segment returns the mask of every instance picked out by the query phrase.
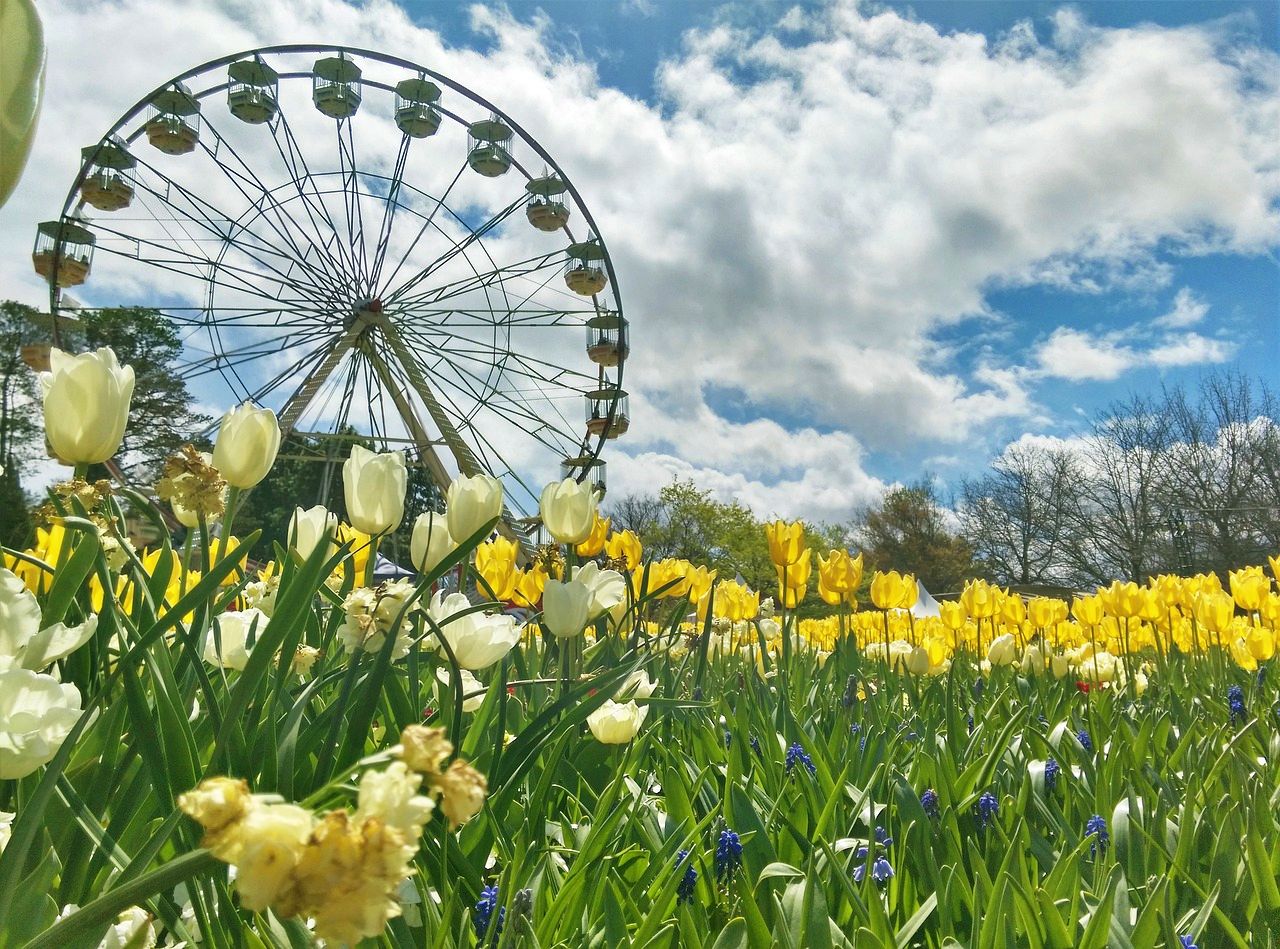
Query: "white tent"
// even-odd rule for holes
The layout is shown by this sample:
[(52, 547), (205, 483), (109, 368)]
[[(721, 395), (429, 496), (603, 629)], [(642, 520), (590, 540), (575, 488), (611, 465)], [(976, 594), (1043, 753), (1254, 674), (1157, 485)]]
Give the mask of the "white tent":
[(930, 594), (921, 582), (917, 579), (918, 596), (915, 604), (910, 609), (911, 614), (916, 617), (936, 617), (940, 615), (939, 604)]

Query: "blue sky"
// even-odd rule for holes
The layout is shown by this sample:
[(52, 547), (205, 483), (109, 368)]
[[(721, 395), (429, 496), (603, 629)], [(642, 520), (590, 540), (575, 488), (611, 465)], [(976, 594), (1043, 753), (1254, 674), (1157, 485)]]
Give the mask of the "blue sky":
[[(500, 105), (553, 154), (585, 197), (609, 247), (633, 333), (625, 384), (632, 394), (632, 431), (609, 449), (611, 491), (644, 491), (683, 476), (767, 514), (843, 520), (889, 485), (931, 471), (948, 487), (981, 470), (1009, 443), (1024, 437), (1072, 437), (1108, 402), (1167, 383), (1193, 383), (1203, 372), (1230, 367), (1280, 386), (1280, 10), (1275, 3), (1210, 2), (815, 4), (556, 0), (498, 5), (380, 0), (286, 0), (259, 6), (215, 0), (119, 0), (111, 5), (49, 0), (50, 80), (30, 178), (0, 215), (0, 281), (36, 301), (39, 287), (22, 265), (32, 227), (62, 201), (79, 143), (164, 78), (231, 50), (321, 40), (383, 50), (438, 69)], [(108, 56), (112, 83), (84, 66)]]

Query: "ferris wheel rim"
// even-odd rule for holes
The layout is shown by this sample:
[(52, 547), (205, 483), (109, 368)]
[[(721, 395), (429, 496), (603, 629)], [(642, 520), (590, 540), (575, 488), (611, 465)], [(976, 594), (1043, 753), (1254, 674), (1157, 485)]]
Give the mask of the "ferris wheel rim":
[[(547, 149), (508, 113), (479, 93), (444, 74), (404, 58), (360, 47), (317, 43), (264, 46), (228, 54), (196, 65), (154, 88), (121, 115), (97, 143), (86, 148), (80, 168), (63, 203), (63, 210), (58, 222), (59, 231), (77, 226), (76, 213), (86, 206), (80, 192), (99, 153), (154, 103), (156, 97), (194, 78), (207, 75), (218, 68), (265, 57), (310, 53), (339, 53), (416, 73), (421, 78), (428, 77), (503, 121), (512, 131), (512, 135), (533, 151), (561, 183), (581, 216), (590, 239), (598, 244), (611, 291), (612, 307), (603, 309), (595, 293), (588, 298), (596, 314), (611, 313), (620, 320), (624, 314), (615, 265), (590, 209), (571, 179)], [(579, 469), (577, 478), (584, 481), (594, 464), (600, 462), (607, 435), (592, 436), (588, 431), (577, 448), (564, 455), (590, 461)], [(56, 277), (62, 245), (61, 238), (55, 243), (50, 288), (51, 323), (56, 335), (62, 290)], [(611, 389), (616, 395), (607, 412), (611, 420), (625, 391), (623, 387), (625, 357), (616, 364)], [(231, 82), (220, 82), (191, 94), (194, 100), (202, 101), (228, 89)], [(396, 87), (365, 76), (362, 84), (395, 93)], [(521, 163), (513, 159), (512, 164), (528, 183), (537, 180)], [(278, 73), (280, 79), (310, 76), (311, 72)], [(463, 126), (469, 123), (449, 110), (440, 111)], [(143, 134), (142, 125), (127, 140), (132, 143)], [(344, 125), (351, 128), (347, 120), (337, 120), (339, 139)], [(567, 225), (560, 228), (572, 241), (573, 236)], [(368, 176), (377, 174), (366, 171), (359, 173)], [(417, 192), (426, 194), (406, 181)], [(450, 209), (454, 219), (462, 220)], [(475, 413), (485, 407), (478, 404)]]

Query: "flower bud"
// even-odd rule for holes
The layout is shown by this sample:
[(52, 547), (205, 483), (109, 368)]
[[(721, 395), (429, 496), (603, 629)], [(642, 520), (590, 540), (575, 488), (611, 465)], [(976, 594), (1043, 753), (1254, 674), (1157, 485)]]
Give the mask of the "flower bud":
[(337, 527), (337, 517), (321, 505), (317, 505), (309, 509), (296, 508), (289, 527), (289, 541), (291, 550), (298, 560), (307, 560), (320, 542), (326, 542), (330, 551), (334, 550), (333, 537)]
[(134, 384), (134, 372), (131, 366), (120, 366), (111, 348), (101, 348), (95, 352), (72, 355), (55, 348), (50, 351), (51, 371), (40, 373), (46, 434), (54, 454), (65, 463), (76, 465), (101, 463), (111, 458), (119, 449), (125, 432)]
[(394, 530), (399, 526), (403, 517), (407, 480), (404, 452), (377, 453), (353, 444), (350, 456), (343, 466), (344, 487), (348, 516), (353, 527), (372, 536)]
[(608, 699), (603, 705), (587, 717), (587, 723), (594, 737), (603, 744), (625, 744), (635, 737), (647, 716), (648, 706), (640, 706), (634, 701), (620, 704)]
[(244, 489), (252, 488), (263, 480), (274, 464), (279, 450), (281, 434), (275, 413), (270, 408), (256, 408), (247, 402), (230, 410), (224, 415), (220, 424), (212, 460), (224, 480), (233, 487)]
[(570, 477), (561, 481), (548, 484), (544, 489), (540, 499), (539, 510), (544, 525), (550, 534), (560, 543), (577, 545), (590, 537), (596, 516), (596, 496), (591, 485), (577, 482)]
[(593, 589), (583, 582), (575, 581), (564, 583), (553, 580), (548, 580), (543, 591), (543, 622), (554, 635), (564, 638), (577, 636), (582, 633), (589, 619), (593, 600)]
[(447, 502), (446, 517), (449, 534), (457, 544), (467, 541), (487, 524), (501, 516), (503, 509), (503, 491), (501, 483), (495, 478), (485, 475), (477, 475), (472, 477), (461, 476), (453, 480), (448, 489), (446, 497)]
[(418, 516), (414, 523), (410, 545), (412, 561), (415, 568), (422, 573), (430, 573), (456, 548), (456, 544), (448, 529), (445, 516), (432, 512), (426, 512)]

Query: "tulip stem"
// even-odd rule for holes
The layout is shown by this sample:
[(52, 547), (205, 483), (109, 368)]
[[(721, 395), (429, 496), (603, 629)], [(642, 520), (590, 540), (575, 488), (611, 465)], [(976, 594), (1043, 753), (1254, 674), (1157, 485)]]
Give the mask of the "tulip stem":
[(368, 545), (368, 557), (365, 567), (364, 585), (369, 588), (374, 588), (374, 577), (376, 566), (376, 558), (381, 534), (375, 534), (370, 537)]
[(224, 545), (229, 542), (232, 532), (232, 527), (240, 496), (240, 488), (232, 485), (228, 490), (223, 519), (223, 529)]
[(74, 467), (74, 478), (80, 480), (87, 480), (87, 474), (90, 466), (86, 463), (77, 463)]

